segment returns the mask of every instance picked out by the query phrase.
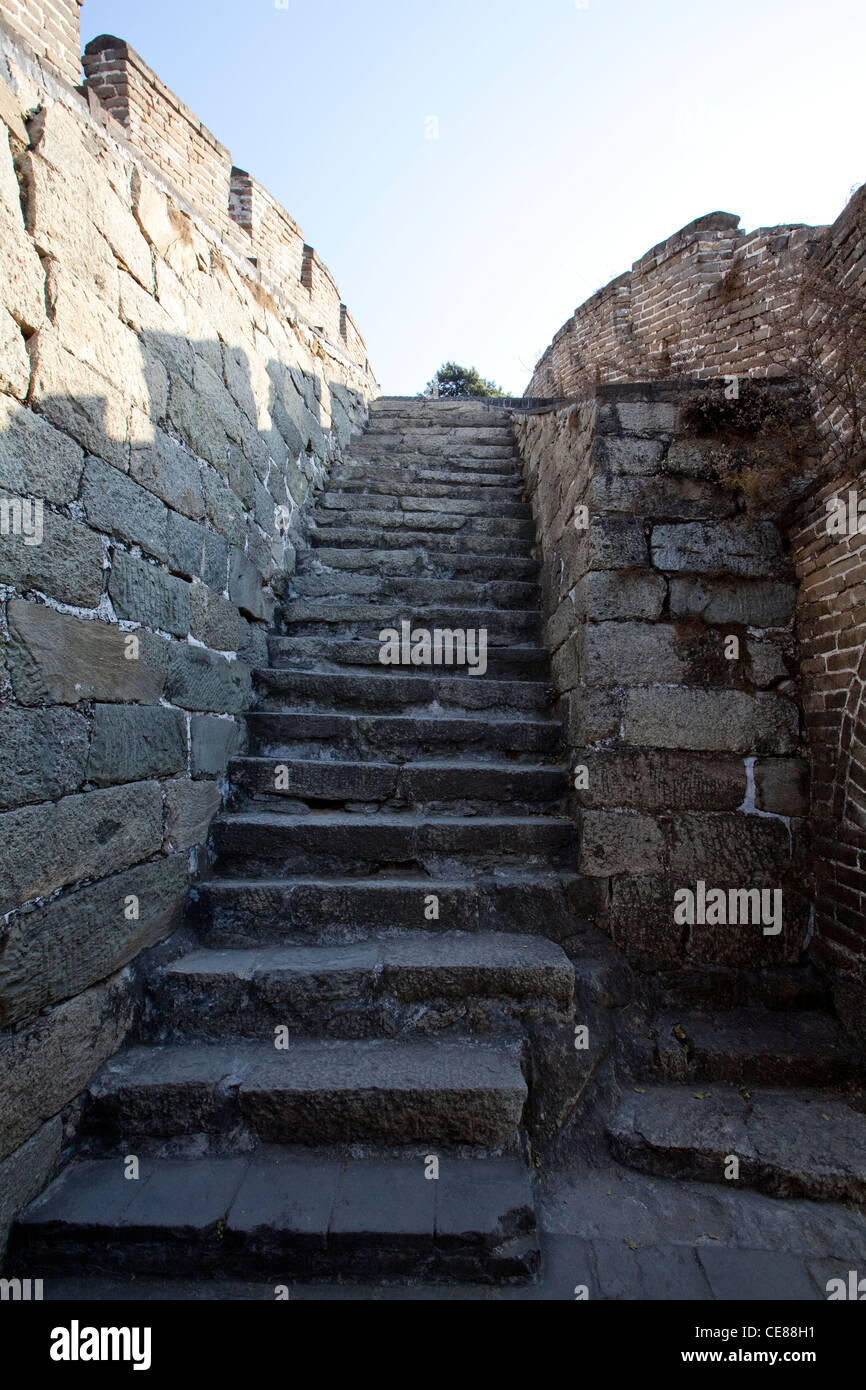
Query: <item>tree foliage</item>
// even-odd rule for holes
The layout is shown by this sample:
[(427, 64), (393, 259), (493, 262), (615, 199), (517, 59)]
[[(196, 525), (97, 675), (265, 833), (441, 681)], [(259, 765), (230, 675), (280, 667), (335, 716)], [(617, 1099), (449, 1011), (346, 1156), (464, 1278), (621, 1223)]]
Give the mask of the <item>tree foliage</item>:
[(453, 361), (448, 361), (439, 368), (433, 379), (429, 382), (423, 394), (448, 399), (501, 397), (505, 395), (504, 390), (492, 381), (482, 378), (475, 367), (467, 368)]

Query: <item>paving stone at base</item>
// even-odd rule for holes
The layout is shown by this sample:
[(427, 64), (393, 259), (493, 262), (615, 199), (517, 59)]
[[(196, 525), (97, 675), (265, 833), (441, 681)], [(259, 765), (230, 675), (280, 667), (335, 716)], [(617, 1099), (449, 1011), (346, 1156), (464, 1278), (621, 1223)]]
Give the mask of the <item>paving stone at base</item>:
[(711, 1297), (709, 1285), (698, 1263), (694, 1249), (680, 1245), (655, 1245), (634, 1250), (627, 1242), (595, 1240), (591, 1243), (600, 1298), (608, 1300), (645, 1300), (660, 1301), (683, 1300), (705, 1300)]
[(710, 1285), (714, 1298), (719, 1300), (754, 1301), (817, 1301), (820, 1295), (804, 1261), (796, 1256), (759, 1250), (733, 1249), (723, 1246), (705, 1246), (697, 1251), (698, 1259)]

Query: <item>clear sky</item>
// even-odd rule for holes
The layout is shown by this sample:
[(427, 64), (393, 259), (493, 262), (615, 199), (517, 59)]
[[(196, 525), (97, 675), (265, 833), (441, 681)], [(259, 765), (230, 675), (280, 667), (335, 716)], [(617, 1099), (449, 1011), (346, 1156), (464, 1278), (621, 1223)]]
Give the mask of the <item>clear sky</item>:
[(82, 39), (109, 32), (127, 40), (258, 180), (284, 204), (331, 270), (368, 346), (371, 362), (385, 393), (415, 394), (449, 357), (476, 368), (516, 394), (522, 393), (534, 362), (575, 307), (655, 244), (697, 216), (718, 209), (739, 213), (744, 227), (833, 221), (866, 173), (864, 142), (865, 0), (436, 0), (84, 0)]

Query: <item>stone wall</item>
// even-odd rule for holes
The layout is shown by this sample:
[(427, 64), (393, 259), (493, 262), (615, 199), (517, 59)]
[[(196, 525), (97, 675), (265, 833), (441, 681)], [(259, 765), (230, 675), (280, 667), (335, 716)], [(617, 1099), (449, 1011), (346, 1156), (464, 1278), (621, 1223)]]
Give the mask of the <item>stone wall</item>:
[(12, 1211), (43, 1184), (74, 1124), (78, 1097), (96, 1067), (120, 1046), (135, 1015), (137, 955), (172, 932), (224, 790), (227, 759), (240, 743), (253, 666), (267, 662), (265, 636), (282, 578), (292, 567), (309, 500), (361, 424), (374, 386), (360, 337), (315, 331), (250, 259), (250, 234), (206, 214), (168, 180), (169, 161), (143, 156), (118, 122), (43, 64), (7, 25), (0, 30), (0, 725), (4, 770), (0, 785), (0, 1073), (0, 1238)]
[(805, 723), (812, 764), (812, 868), (815, 892), (815, 952), (831, 971), (837, 1010), (851, 1033), (866, 1045), (866, 746), (866, 536), (859, 530), (866, 507), (866, 469), (862, 465), (826, 484), (799, 507), (792, 530), (792, 554), (799, 583), (798, 623)]
[[(794, 576), (785, 554), (771, 478), (787, 488), (790, 474), (808, 475), (811, 445), (804, 396), (785, 384), (751, 388), (737, 400), (726, 400), (724, 382), (601, 386), (583, 404), (514, 416), (542, 553), (547, 642), (553, 653), (554, 688), (566, 725), (574, 782), (573, 807), (581, 829), (580, 872), (596, 883), (594, 914), (635, 966), (673, 984), (713, 972), (746, 971), (799, 960), (809, 928), (808, 904), (797, 888), (797, 869), (808, 782), (794, 682)], [(674, 893), (702, 881), (709, 887), (783, 889), (782, 929), (771, 936), (758, 925), (683, 925), (674, 921)]]
[(2, 0), (0, 12), (26, 42), (29, 49), (41, 59), (45, 59), (68, 83), (75, 85), (81, 81), (80, 12), (83, 0)]
[(231, 154), (180, 100), (160, 80), (129, 45), (112, 36), (101, 36), (87, 44), (83, 58), (87, 88), (120, 125), (131, 142), (228, 240), (239, 253), (254, 260), (265, 282), (283, 303), (345, 352), (353, 363), (369, 374), (365, 345), (341, 301), (332, 275), (285, 210), (244, 170), (233, 167)]
[(726, 375), (795, 376), (810, 380), (816, 393), (816, 416), (828, 449), (849, 444), (856, 430), (845, 388), (849, 365), (863, 386), (863, 355), (854, 353), (851, 362), (840, 360), (837, 319), (845, 317), (845, 294), (862, 295), (866, 277), (866, 185), (855, 194), (832, 227), (791, 224), (742, 232), (738, 216), (717, 211), (697, 219), (635, 261), (632, 269), (592, 295), (560, 329), (538, 363), (526, 392), (527, 397), (581, 397), (597, 383), (690, 377), (706, 380)]

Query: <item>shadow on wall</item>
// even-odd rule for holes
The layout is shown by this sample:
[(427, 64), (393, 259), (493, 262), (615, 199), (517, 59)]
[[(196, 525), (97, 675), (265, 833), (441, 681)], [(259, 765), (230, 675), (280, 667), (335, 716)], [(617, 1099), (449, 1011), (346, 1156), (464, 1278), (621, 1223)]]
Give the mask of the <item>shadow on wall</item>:
[[(267, 663), (267, 637), (282, 576), (292, 571), (309, 501), (368, 412), (362, 393), (271, 357), (255, 364), (242, 349), (160, 333), (141, 332), (138, 364), (102, 356), (107, 344), (92, 340), (89, 363), (66, 354), (49, 328), (33, 351), (28, 404), (0, 393), (0, 732), (5, 752), (0, 802), (0, 1064), (6, 1093), (0, 1114), (0, 1207), (0, 1238), (7, 1214), (41, 1186), (59, 1154), (64, 1119), (96, 1068), (120, 1046), (135, 1017), (135, 977), (125, 968), (140, 952), (168, 936), (180, 918), (191, 874), (203, 866), (209, 823), (223, 801), (227, 760), (243, 746), (242, 713), (250, 701), (252, 668)], [(51, 389), (64, 378), (106, 389), (80, 393)]]

